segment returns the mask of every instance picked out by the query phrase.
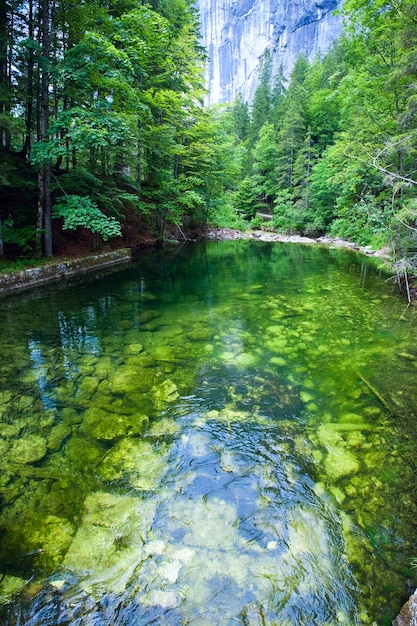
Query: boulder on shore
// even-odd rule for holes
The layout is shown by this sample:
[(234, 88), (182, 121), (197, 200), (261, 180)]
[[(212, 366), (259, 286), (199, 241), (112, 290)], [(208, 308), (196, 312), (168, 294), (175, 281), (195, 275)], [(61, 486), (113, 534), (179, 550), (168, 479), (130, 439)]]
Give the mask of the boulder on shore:
[(410, 597), (408, 601), (404, 605), (401, 610), (399, 614), (392, 623), (393, 626), (417, 626), (417, 590)]

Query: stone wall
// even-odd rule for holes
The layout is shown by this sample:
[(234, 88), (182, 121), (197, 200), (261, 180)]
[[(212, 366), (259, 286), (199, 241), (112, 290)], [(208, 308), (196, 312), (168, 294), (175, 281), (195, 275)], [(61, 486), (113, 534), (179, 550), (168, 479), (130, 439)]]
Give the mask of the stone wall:
[(121, 249), (102, 254), (70, 260), (58, 262), (47, 265), (0, 276), (0, 297), (11, 293), (20, 291), (55, 281), (59, 281), (74, 276), (87, 273), (102, 268), (128, 262), (131, 260), (131, 253), (130, 249)]

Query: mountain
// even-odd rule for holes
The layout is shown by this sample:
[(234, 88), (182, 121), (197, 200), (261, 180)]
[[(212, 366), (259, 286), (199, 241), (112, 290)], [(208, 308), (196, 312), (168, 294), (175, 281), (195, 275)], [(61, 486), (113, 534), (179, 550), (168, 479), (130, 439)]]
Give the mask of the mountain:
[(333, 41), (340, 35), (342, 26), (342, 17), (333, 13), (343, 4), (341, 0), (197, 0), (197, 7), (199, 11), (202, 41), (208, 55), (208, 64), (206, 76), (208, 90), (207, 105), (233, 100), (240, 93), (246, 101), (251, 102), (257, 85), (257, 72), (260, 60), (265, 50), (269, 48), (272, 54), (274, 74), (282, 64), (284, 75), (288, 77), (298, 54), (303, 53), (311, 59), (319, 52), (325, 53)]

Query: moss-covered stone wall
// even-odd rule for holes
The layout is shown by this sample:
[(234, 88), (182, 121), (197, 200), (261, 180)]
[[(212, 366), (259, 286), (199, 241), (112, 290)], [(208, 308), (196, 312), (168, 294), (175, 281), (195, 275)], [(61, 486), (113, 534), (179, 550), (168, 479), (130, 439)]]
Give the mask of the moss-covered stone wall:
[(57, 262), (46, 266), (33, 268), (6, 275), (0, 276), (0, 297), (15, 292), (73, 276), (85, 273), (102, 268), (130, 261), (131, 257), (131, 249), (120, 249), (114, 251), (82, 258)]

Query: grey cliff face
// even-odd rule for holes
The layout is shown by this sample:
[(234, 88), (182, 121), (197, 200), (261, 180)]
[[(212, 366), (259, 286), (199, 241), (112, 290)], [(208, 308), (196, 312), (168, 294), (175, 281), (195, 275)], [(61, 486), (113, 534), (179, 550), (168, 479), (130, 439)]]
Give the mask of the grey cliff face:
[(209, 94), (207, 100), (208, 104), (231, 101), (240, 93), (246, 101), (251, 102), (257, 85), (257, 77), (260, 59), (267, 48), (271, 51), (273, 62), (273, 72), (276, 73), (282, 64), (285, 77), (289, 76), (298, 54), (303, 53), (311, 60), (318, 52), (325, 53), (333, 41), (340, 35), (342, 27), (341, 17), (333, 15), (334, 10), (341, 7), (342, 0), (197, 0), (197, 5), (200, 15), (202, 42), (206, 49), (209, 58), (206, 78)]

